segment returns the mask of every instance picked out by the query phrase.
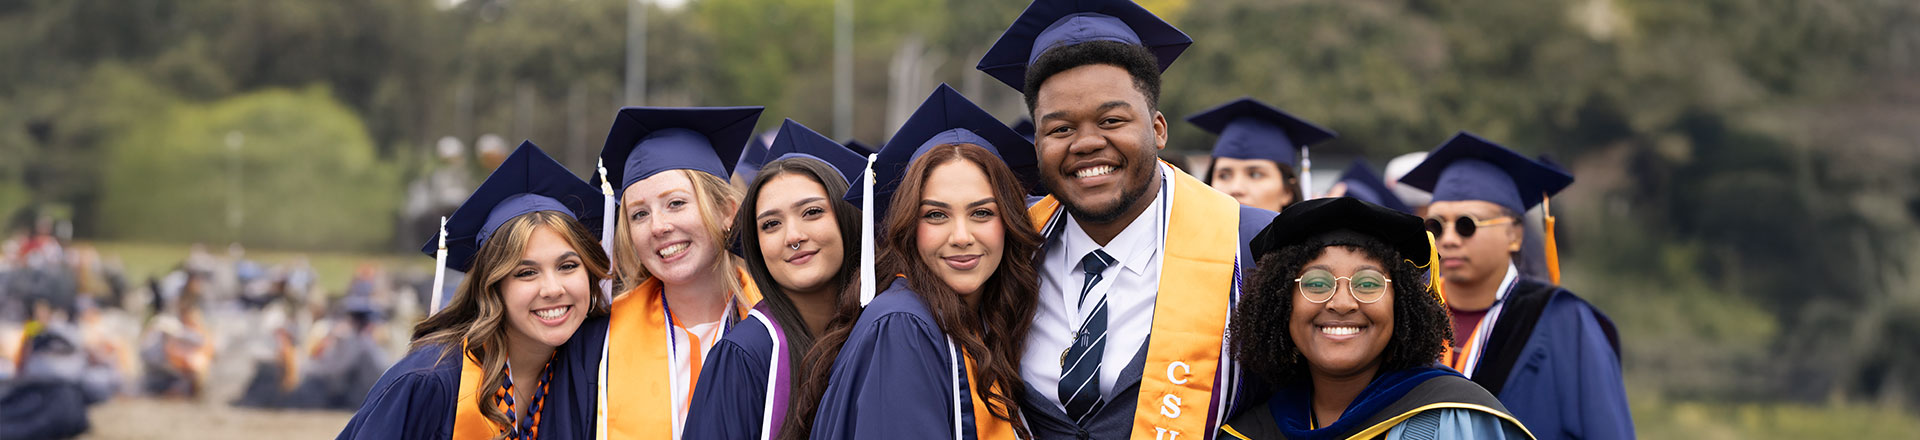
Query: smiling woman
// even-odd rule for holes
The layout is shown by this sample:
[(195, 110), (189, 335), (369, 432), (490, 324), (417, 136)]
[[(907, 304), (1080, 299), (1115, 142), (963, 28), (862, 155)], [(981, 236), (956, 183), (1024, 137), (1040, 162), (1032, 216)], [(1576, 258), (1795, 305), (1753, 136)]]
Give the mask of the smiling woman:
[(1400, 438), (1410, 432), (1438, 433), (1438, 438), (1532, 438), (1491, 394), (1452, 370), (1434, 366), (1452, 332), (1438, 295), (1430, 289), (1424, 268), (1431, 264), (1431, 246), (1417, 217), (1343, 196), (1301, 202), (1276, 218), (1252, 243), (1253, 251), (1261, 260), (1231, 325), (1233, 358), (1280, 390), (1258, 406), (1242, 412), (1221, 428), (1224, 437), (1247, 439), (1284, 438)]
[[(694, 394), (684, 435), (692, 439), (765, 439), (787, 425), (786, 410), (801, 399), (791, 391), (794, 378), (810, 377), (810, 365), (802, 358), (812, 347), (816, 338), (827, 331), (837, 306), (858, 307), (855, 279), (860, 257), (860, 212), (844, 199), (849, 181), (861, 171), (867, 160), (843, 146), (791, 120), (786, 120), (766, 153), (771, 158), (746, 185), (748, 189), (734, 227), (743, 234), (739, 249), (747, 263), (746, 270), (765, 297), (734, 330), (713, 346), (700, 372), (699, 387)], [(841, 328), (852, 325), (852, 321), (840, 321)]]
[(843, 439), (848, 438), (1030, 438), (1017, 400), (1025, 387), (1018, 374), (1023, 342), (1037, 303), (1038, 268), (1030, 257), (1042, 243), (1024, 209), (1028, 190), (1010, 164), (1033, 164), (1030, 145), (1023, 138), (944, 84), (917, 110), (878, 154), (875, 165), (873, 193), (851, 196), (891, 198), (873, 217), (882, 248), (876, 262), (882, 290), (864, 309), (845, 302), (806, 360), (813, 375), (797, 382), (798, 405), (789, 412), (781, 438)]
[(618, 218), (611, 241), (621, 292), (612, 304), (613, 316), (604, 332), (608, 349), (602, 354), (600, 402), (604, 402), (595, 422), (614, 438), (680, 438), (704, 360), (715, 343), (748, 313), (748, 306), (761, 301), (758, 289), (748, 280), (740, 262), (728, 252), (729, 235), (742, 232), (730, 227), (741, 197), (724, 178), (734, 166), (762, 109), (756, 107), (668, 108), (632, 107), (620, 109), (601, 153), (608, 182), (617, 182)]
[(528, 142), (515, 151), (448, 220), (446, 230), (425, 246), (429, 254), (445, 248), (446, 267), (470, 273), (448, 305), (415, 327), (410, 353), (385, 372), (339, 438), (480, 438), (538, 436), (579, 438), (591, 435), (591, 409), (580, 405), (592, 389), (590, 355), (599, 351), (598, 344), (574, 339), (585, 322), (603, 322), (609, 306), (593, 287), (608, 274), (607, 258), (587, 224), (599, 224), (600, 210), (595, 190)]

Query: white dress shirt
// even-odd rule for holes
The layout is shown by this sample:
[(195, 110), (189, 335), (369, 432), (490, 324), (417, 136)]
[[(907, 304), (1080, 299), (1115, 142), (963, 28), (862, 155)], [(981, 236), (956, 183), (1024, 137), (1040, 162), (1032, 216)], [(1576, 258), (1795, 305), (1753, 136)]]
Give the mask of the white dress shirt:
[[(1171, 169), (1160, 164), (1163, 179), (1160, 190), (1146, 210), (1104, 246), (1098, 245), (1063, 208), (1048, 229), (1058, 229), (1044, 244), (1040, 276), (1039, 306), (1028, 339), (1020, 373), (1027, 384), (1059, 405), (1058, 384), (1064, 371), (1060, 363), (1063, 354), (1071, 345), (1081, 323), (1103, 296), (1108, 301), (1107, 332), (1098, 378), (1104, 400), (1113, 401), (1121, 371), (1135, 357), (1150, 333), (1158, 291), (1166, 221), (1171, 200)], [(1116, 260), (1116, 264), (1106, 270), (1082, 303), (1078, 296), (1087, 276), (1079, 264), (1083, 257), (1096, 249), (1103, 250)]]

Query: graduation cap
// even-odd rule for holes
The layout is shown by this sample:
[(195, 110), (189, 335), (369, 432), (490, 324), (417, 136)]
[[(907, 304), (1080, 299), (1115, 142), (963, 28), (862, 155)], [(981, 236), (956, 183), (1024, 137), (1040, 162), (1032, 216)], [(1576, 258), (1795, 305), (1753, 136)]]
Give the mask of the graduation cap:
[(1254, 237), (1248, 246), (1256, 259), (1289, 246), (1311, 243), (1322, 246), (1361, 244), (1360, 236), (1371, 237), (1390, 246), (1403, 258), (1425, 268), (1434, 259), (1433, 248), (1422, 220), (1416, 216), (1350, 197), (1316, 199), (1299, 202), (1283, 211)]
[(1487, 201), (1521, 214), (1541, 203), (1544, 198), (1569, 186), (1574, 180), (1572, 176), (1555, 168), (1542, 164), (1504, 147), (1468, 132), (1462, 131), (1436, 149), (1421, 163), (1401, 178), (1400, 182), (1432, 193), (1434, 202), (1469, 200)]
[(1010, 126), (1013, 130), (1031, 143), (1036, 140), (1036, 127), (1031, 119), (1023, 116)]
[(594, 233), (599, 232), (603, 210), (600, 191), (583, 181), (528, 140), (511, 153), (445, 222), (440, 234), (423, 245), (422, 252), (438, 257), (441, 249), (446, 253), (443, 267), (465, 272), (471, 270), (474, 256), (482, 245), (500, 226), (520, 215), (540, 211), (556, 211), (573, 217)]
[(1345, 196), (1354, 198), (1409, 214), (1413, 212), (1396, 194), (1386, 187), (1384, 179), (1372, 171), (1368, 162), (1363, 159), (1357, 159), (1346, 170), (1339, 181), (1346, 184)]
[(1182, 32), (1130, 0), (1037, 0), (1031, 4), (1006, 30), (983, 57), (976, 68), (1015, 89), (1024, 92), (1027, 67), (1038, 59), (1046, 50), (1092, 41), (1111, 41), (1144, 46), (1158, 59), (1160, 71), (1164, 71), (1194, 41)]
[(1187, 121), (1207, 131), (1219, 135), (1211, 156), (1241, 159), (1266, 159), (1288, 167), (1297, 167), (1300, 163), (1296, 158), (1302, 148), (1332, 139), (1337, 135), (1333, 132), (1249, 97), (1243, 97), (1187, 117)]
[(751, 179), (765, 163), (769, 162), (768, 155), (768, 144), (762, 141), (762, 136), (749, 136), (748, 140), (735, 164), (731, 170), (733, 176), (740, 176), (744, 179)]
[(856, 139), (851, 139), (851, 138), (842, 143), (843, 146), (857, 154), (863, 157), (869, 155), (877, 153), (878, 149)]
[[(877, 154), (873, 172), (876, 176), (874, 189), (876, 213), (883, 216), (894, 191), (899, 185), (911, 161), (937, 145), (964, 143), (978, 145), (1000, 157), (1022, 182), (1031, 195), (1045, 195), (1039, 179), (1037, 159), (1032, 144), (946, 84), (941, 84), (903, 124)], [(848, 191), (846, 200), (858, 206), (866, 194), (858, 184)]]
[(766, 152), (767, 162), (792, 158), (809, 158), (820, 161), (834, 168), (843, 181), (851, 184), (866, 164), (865, 157), (791, 119), (786, 119), (778, 130), (776, 136)]
[(661, 107), (626, 107), (619, 111), (600, 155), (607, 172), (607, 181), (619, 183), (613, 188), (616, 195), (624, 193), (624, 189), (636, 182), (667, 170), (684, 169), (704, 172), (726, 180), (745, 147), (763, 107), (758, 106), (734, 107), (671, 108)]
[(874, 265), (874, 227), (885, 213), (894, 192), (901, 183), (911, 161), (936, 146), (960, 143), (979, 145), (1002, 159), (1031, 195), (1045, 195), (1039, 180), (1037, 159), (1031, 143), (946, 84), (942, 84), (933, 92), (869, 161), (858, 182), (849, 189), (846, 200), (862, 208), (862, 233), (868, 238), (862, 241), (861, 305), (869, 303), (875, 294)]

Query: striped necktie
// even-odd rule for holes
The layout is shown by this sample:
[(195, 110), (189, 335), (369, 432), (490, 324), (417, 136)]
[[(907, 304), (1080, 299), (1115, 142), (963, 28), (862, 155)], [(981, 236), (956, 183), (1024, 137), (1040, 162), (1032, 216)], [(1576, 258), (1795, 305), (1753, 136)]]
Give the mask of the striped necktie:
[(1086, 307), (1086, 300), (1093, 287), (1103, 279), (1102, 272), (1114, 263), (1115, 259), (1103, 251), (1096, 249), (1082, 259), (1081, 266), (1086, 276), (1079, 298), (1079, 309), (1089, 311), (1075, 336), (1071, 345), (1062, 357), (1062, 376), (1058, 388), (1058, 395), (1069, 416), (1077, 425), (1101, 406), (1101, 392), (1098, 380), (1101, 360), (1104, 351), (1107, 325), (1107, 296), (1102, 295), (1090, 309)]

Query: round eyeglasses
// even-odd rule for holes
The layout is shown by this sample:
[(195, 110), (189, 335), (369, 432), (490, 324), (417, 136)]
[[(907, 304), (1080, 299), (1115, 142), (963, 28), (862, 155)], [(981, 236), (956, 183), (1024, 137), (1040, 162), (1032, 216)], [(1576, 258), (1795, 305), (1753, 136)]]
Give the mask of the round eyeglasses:
[(1326, 303), (1334, 297), (1340, 282), (1345, 281), (1351, 296), (1358, 302), (1370, 304), (1378, 301), (1385, 296), (1392, 280), (1381, 272), (1370, 269), (1363, 269), (1347, 277), (1337, 277), (1327, 270), (1313, 269), (1307, 271), (1294, 280), (1301, 294), (1309, 301), (1316, 304)]

